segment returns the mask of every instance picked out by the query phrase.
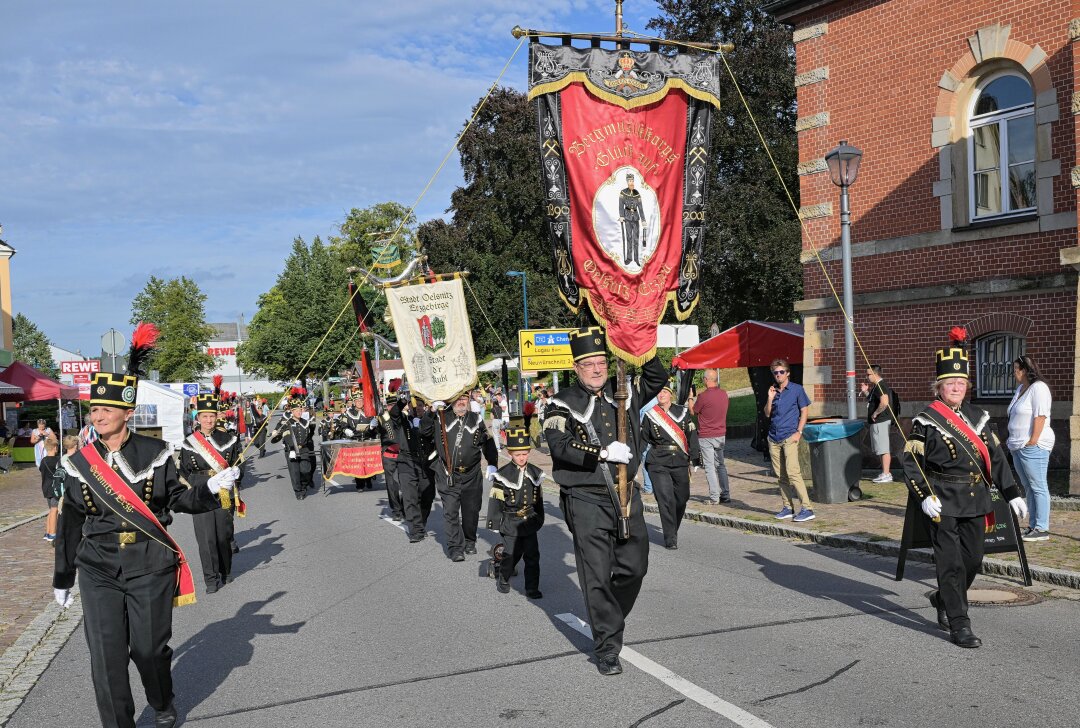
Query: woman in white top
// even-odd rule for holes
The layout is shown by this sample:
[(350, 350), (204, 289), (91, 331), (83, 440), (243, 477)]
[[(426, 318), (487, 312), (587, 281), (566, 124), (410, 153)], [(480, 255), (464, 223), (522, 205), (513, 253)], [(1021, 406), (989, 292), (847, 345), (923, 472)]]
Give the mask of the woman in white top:
[(40, 467), (41, 460), (45, 457), (45, 442), (47, 438), (54, 436), (53, 430), (47, 427), (47, 422), (43, 419), (37, 420), (37, 428), (32, 431), (30, 435), (31, 442), (34, 446), (35, 462), (37, 467)]
[(1013, 371), (1018, 387), (1008, 409), (1009, 421), (1009, 434), (1007, 446), (1012, 455), (1014, 466), (1025, 489), (1029, 512), (1029, 526), (1022, 535), (1024, 541), (1048, 541), (1050, 501), (1047, 479), (1049, 456), (1056, 440), (1049, 423), (1051, 411), (1051, 394), (1030, 356), (1021, 356), (1013, 362)]

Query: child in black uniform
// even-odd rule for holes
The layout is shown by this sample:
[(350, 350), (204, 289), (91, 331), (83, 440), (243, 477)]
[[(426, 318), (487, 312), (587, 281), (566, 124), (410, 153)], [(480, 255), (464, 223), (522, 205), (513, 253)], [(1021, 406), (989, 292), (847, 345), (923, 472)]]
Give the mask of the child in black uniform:
[(532, 599), (543, 598), (539, 586), (539, 569), (540, 559), (537, 532), (544, 522), (542, 487), (543, 472), (528, 461), (531, 448), (528, 430), (516, 429), (507, 433), (507, 448), (512, 461), (498, 470), (494, 475), (489, 497), (487, 528), (498, 531), (504, 537), (505, 555), (498, 565), (497, 591), (507, 594), (510, 590), (509, 580), (518, 562), (523, 559), (526, 596)]

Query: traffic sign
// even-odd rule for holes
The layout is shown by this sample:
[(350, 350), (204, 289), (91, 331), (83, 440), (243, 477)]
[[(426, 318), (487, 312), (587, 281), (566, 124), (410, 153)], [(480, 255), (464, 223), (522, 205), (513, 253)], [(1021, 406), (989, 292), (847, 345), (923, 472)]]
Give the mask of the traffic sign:
[(573, 368), (573, 359), (570, 348), (569, 339), (570, 329), (552, 329), (530, 330), (519, 330), (519, 369), (526, 371), (544, 371), (567, 370)]
[(199, 385), (194, 383), (184, 383), (183, 386), (183, 394), (187, 397), (195, 397), (199, 395)]
[(103, 335), (101, 341), (102, 349), (103, 353), (110, 355), (117, 355), (125, 346), (127, 341), (124, 335), (114, 329), (111, 329)]

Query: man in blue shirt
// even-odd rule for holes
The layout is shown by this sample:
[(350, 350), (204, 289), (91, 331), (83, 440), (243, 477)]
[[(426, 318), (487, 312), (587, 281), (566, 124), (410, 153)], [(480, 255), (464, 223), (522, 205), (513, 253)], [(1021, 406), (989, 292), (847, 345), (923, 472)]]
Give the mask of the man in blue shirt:
[[(770, 366), (775, 383), (769, 390), (764, 413), (770, 420), (768, 442), (773, 468), (777, 475), (783, 503), (783, 507), (774, 517), (780, 520), (793, 519), (795, 523), (813, 520), (816, 516), (808, 507), (809, 501), (801, 472), (799, 457), (799, 444), (806, 421), (810, 401), (801, 385), (790, 381), (790, 367), (785, 359), (775, 359)], [(799, 500), (800, 510), (796, 513), (794, 509), (794, 498)]]

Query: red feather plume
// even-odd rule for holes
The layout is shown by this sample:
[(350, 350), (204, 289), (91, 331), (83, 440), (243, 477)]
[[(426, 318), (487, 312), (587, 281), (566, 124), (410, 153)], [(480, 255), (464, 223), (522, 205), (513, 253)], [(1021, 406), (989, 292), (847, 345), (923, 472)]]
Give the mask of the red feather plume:
[(132, 335), (130, 348), (128, 354), (127, 373), (138, 376), (143, 375), (143, 367), (158, 338), (160, 332), (156, 325), (146, 322), (140, 322), (136, 327)]
[(214, 393), (218, 396), (220, 396), (224, 377), (220, 374), (218, 374), (213, 376), (212, 380), (213, 382)]
[(959, 326), (953, 326), (949, 332), (950, 341), (955, 344), (961, 344), (965, 342), (967, 338), (967, 333), (966, 328)]

